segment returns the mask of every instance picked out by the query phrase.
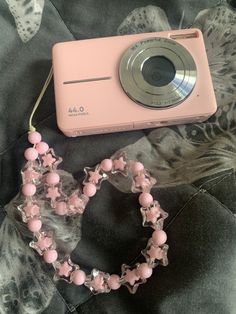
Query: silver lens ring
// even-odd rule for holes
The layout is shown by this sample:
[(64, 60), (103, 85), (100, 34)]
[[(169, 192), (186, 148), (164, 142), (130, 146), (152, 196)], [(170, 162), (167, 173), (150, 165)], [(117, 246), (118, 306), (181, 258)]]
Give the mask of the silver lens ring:
[[(119, 73), (120, 81), (123, 88), (127, 95), (136, 102), (144, 106), (155, 109), (160, 109), (174, 106), (181, 102), (189, 96), (194, 88), (197, 76), (197, 72), (195, 63), (191, 55), (187, 49), (174, 40), (160, 37), (153, 37), (137, 42), (132, 46), (126, 50), (122, 57), (120, 62)], [(175, 71), (173, 79), (164, 86), (158, 86), (152, 85), (146, 80), (144, 78), (142, 70), (146, 61), (153, 57), (159, 57), (157, 56), (163, 57), (170, 61), (173, 64)]]

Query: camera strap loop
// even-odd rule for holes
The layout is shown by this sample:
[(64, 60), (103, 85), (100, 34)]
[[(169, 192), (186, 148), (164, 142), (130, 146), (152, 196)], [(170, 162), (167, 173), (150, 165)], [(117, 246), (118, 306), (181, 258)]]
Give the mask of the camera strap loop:
[(33, 126), (32, 121), (34, 115), (37, 109), (44, 94), (50, 82), (53, 75), (53, 67), (51, 66), (49, 73), (47, 78), (35, 103), (29, 119), (29, 132), (32, 132), (36, 130), (37, 129)]

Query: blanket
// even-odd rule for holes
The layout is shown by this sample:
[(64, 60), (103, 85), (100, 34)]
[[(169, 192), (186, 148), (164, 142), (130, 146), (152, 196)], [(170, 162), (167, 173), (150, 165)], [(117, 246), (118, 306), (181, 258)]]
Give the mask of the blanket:
[[(236, 291), (236, 228), (235, 224), (236, 204), (235, 188), (236, 152), (236, 1), (192, 0), (162, 1), (134, 0), (106, 1), (96, 0), (79, 1), (47, 0), (5, 0), (0, 3), (0, 154), (0, 313), (14, 314), (115, 313), (152, 313), (158, 314), (181, 313), (202, 314), (211, 313), (236, 313), (235, 295)], [(22, 183), (20, 172), (25, 163), (23, 153), (27, 145), (27, 128), (29, 115), (51, 67), (51, 48), (57, 42), (81, 39), (185, 28), (197, 27), (203, 32), (218, 108), (216, 114), (204, 123), (200, 123), (159, 128), (73, 138), (67, 138), (59, 130), (56, 123), (53, 81), (49, 86), (34, 118), (34, 123), (46, 142), (53, 147), (57, 155), (63, 158), (61, 174), (72, 191), (83, 178), (83, 168), (94, 166), (103, 159), (125, 150), (129, 158), (141, 161), (157, 180), (153, 190), (153, 195), (169, 215), (164, 226), (168, 236), (169, 253), (169, 266), (156, 268), (153, 275), (145, 285), (141, 285), (135, 295), (131, 295), (125, 287), (107, 294), (93, 295), (87, 288), (68, 284), (64, 281), (53, 282), (54, 269), (45, 263), (29, 245), (32, 237), (21, 220), (17, 207), (21, 201), (20, 188)], [(46, 215), (47, 223), (57, 229), (57, 238), (60, 248), (86, 271), (96, 268), (112, 273), (119, 273), (121, 264), (138, 260), (140, 253), (151, 233), (140, 225), (141, 217), (137, 209), (138, 197), (120, 179), (104, 183), (104, 187), (91, 201), (83, 217), (52, 219)]]

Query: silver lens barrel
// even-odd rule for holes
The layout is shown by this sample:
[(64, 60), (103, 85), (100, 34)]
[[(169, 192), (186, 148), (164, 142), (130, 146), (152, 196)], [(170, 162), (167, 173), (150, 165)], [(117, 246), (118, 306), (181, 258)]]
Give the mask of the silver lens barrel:
[(194, 88), (197, 76), (197, 72), (195, 63), (191, 55), (186, 48), (174, 40), (160, 37), (153, 37), (137, 42), (124, 53), (120, 61), (119, 74), (121, 84), (124, 90), (129, 97), (136, 102), (144, 106), (154, 109), (162, 109), (177, 105), (189, 96)]

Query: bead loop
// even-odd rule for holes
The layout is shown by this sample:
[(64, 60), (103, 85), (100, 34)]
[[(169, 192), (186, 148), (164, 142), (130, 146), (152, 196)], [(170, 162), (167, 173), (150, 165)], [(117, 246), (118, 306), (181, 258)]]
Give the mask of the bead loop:
[[(34, 238), (29, 245), (37, 251), (43, 258), (46, 263), (52, 264), (55, 270), (54, 280), (61, 279), (76, 285), (84, 285), (90, 289), (94, 294), (101, 293), (106, 293), (112, 290), (116, 290), (125, 285), (131, 293), (135, 293), (139, 285), (145, 283), (149, 277), (153, 274), (153, 269), (159, 264), (165, 266), (168, 264), (167, 254), (168, 246), (166, 243), (167, 237), (166, 233), (162, 230), (164, 220), (169, 216), (160, 206), (157, 200), (154, 200), (150, 192), (156, 181), (146, 169), (141, 162), (127, 159), (125, 152), (119, 152), (111, 158), (107, 158), (101, 161), (101, 163), (92, 168), (88, 167), (84, 168), (85, 174), (82, 193), (80, 189), (76, 190), (70, 195), (66, 195), (63, 191), (63, 186), (57, 167), (62, 160), (61, 158), (56, 156), (53, 151), (46, 142), (41, 142), (42, 138), (39, 132), (34, 131), (29, 133), (28, 138), (33, 147), (27, 148), (24, 154), (27, 161), (24, 171), (22, 171), (22, 178), (23, 184), (21, 190), (25, 200), (18, 208), (22, 215), (22, 219), (27, 225), (29, 229), (33, 234)], [(40, 183), (44, 184), (45, 192), (45, 196), (55, 213), (60, 216), (82, 215), (90, 198), (94, 196), (101, 187), (102, 182), (115, 176), (117, 174), (121, 174), (126, 177), (132, 177), (132, 182), (131, 191), (134, 193), (140, 192), (139, 198), (139, 202), (141, 206), (140, 211), (142, 215), (142, 226), (154, 229), (151, 237), (147, 242), (146, 248), (141, 252), (146, 261), (131, 266), (123, 264), (121, 268), (121, 274), (108, 274), (96, 269), (92, 269), (91, 273), (87, 275), (78, 265), (72, 262), (69, 256), (58, 259), (58, 253), (56, 247), (56, 242), (53, 236), (53, 231), (44, 231), (43, 223), (40, 214), (43, 205), (37, 198), (37, 187)]]

